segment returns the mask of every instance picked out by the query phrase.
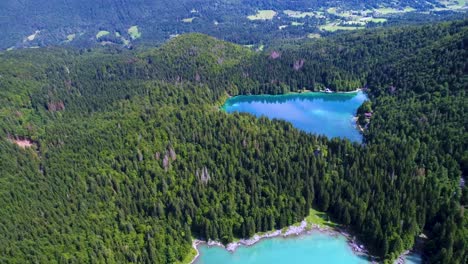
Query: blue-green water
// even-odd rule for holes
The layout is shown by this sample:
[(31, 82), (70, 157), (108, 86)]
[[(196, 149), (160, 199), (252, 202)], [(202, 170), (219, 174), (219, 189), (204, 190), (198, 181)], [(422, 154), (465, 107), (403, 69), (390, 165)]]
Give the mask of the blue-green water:
[(199, 246), (200, 255), (195, 264), (254, 264), (291, 263), (331, 263), (348, 264), (369, 263), (365, 258), (354, 254), (351, 248), (348, 246), (346, 238), (342, 236), (334, 236), (318, 232), (313, 232), (312, 234), (289, 238), (283, 238), (279, 237), (275, 238), (262, 240), (250, 247), (241, 246), (232, 253), (221, 247), (210, 247), (206, 245)]
[(422, 259), (420, 254), (416, 253), (411, 253), (405, 257), (405, 264), (420, 264), (422, 263)]
[(329, 137), (334, 137), (347, 138), (354, 142), (362, 142), (362, 136), (356, 127), (355, 121), (353, 119), (359, 106), (368, 98), (364, 92), (346, 93), (329, 93), (307, 92), (309, 93), (277, 95), (260, 95), (238, 96), (228, 99), (223, 106), (224, 110), (229, 113), (236, 112), (245, 112), (250, 113), (256, 116), (265, 116), (271, 119), (275, 118), (285, 120), (290, 122), (296, 127), (307, 132), (325, 135)]

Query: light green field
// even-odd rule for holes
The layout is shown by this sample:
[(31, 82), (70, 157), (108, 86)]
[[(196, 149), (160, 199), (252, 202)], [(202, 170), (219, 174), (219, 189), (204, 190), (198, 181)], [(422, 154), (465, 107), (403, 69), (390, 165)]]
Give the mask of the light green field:
[(304, 24), (305, 23), (296, 22), (295, 21), (291, 22), (291, 25), (294, 26), (303, 26)]
[(341, 17), (347, 20), (359, 20), (368, 16), (373, 12), (360, 11), (350, 10), (344, 11), (340, 11), (334, 10), (334, 12), (333, 13), (329, 13)]
[(333, 7), (332, 8), (328, 8), (326, 11), (328, 12), (326, 13), (333, 14), (337, 14), (337, 9)]
[(366, 22), (362, 21), (344, 21), (342, 24), (354, 26), (365, 26), (366, 24)]
[(341, 26), (334, 23), (328, 23), (330, 24), (323, 25), (319, 27), (320, 30), (332, 32), (340, 30), (353, 30), (362, 29), (365, 27), (357, 26)]
[(290, 10), (284, 10), (283, 13), (290, 17), (295, 18), (306, 18), (304, 17), (309, 16), (311, 17), (315, 16), (315, 13), (313, 12), (305, 12)]
[(192, 23), (195, 18), (196, 17), (192, 17), (190, 18), (186, 18), (182, 19), (182, 22), (187, 23)]
[(395, 8), (381, 7), (382, 8), (375, 9), (373, 10), (379, 13), (384, 15), (388, 14), (397, 13), (402, 13), (415, 11), (415, 9), (410, 7), (406, 7), (402, 10), (396, 9)]
[(369, 22), (379, 23), (383, 23), (387, 21), (387, 19), (385, 18), (378, 18), (368, 17), (364, 17), (366, 18), (361, 18), (360, 21)]
[[(378, 12), (378, 13), (383, 15), (397, 13), (402, 13), (415, 11), (416, 9), (409, 7), (405, 7), (405, 8), (401, 10), (399, 9), (386, 7), (382, 7), (374, 9), (360, 10), (350, 10), (342, 11), (338, 9), (335, 7), (331, 7), (326, 10), (327, 13), (343, 17), (348, 19), (354, 17), (360, 18), (366, 16), (367, 16), (374, 12)], [(465, 0), (452, 0), (453, 2), (462, 1), (467, 1)]]
[(273, 19), (274, 15), (275, 17), (277, 13), (273, 10), (259, 10), (255, 15), (251, 15), (247, 17), (250, 20), (269, 20)]
[(313, 39), (316, 38), (320, 38), (321, 37), (320, 34), (315, 33), (311, 33), (307, 35), (307, 38)]
[(125, 46), (129, 46), (130, 43), (131, 42), (123, 37), (121, 37), (121, 39), (123, 43)]
[(128, 34), (129, 34), (132, 40), (133, 40), (137, 39), (141, 37), (141, 32), (139, 32), (138, 26), (134, 25), (136, 26), (131, 26), (128, 30)]
[(98, 39), (102, 37), (110, 34), (110, 32), (108, 31), (106, 31), (102, 30), (104, 31), (99, 31), (96, 35), (96, 39)]
[(327, 24), (320, 27), (321, 30), (329, 31), (346, 30), (353, 30), (360, 29), (366, 26), (366, 24), (370, 22), (377, 23), (383, 23), (388, 20), (385, 18), (374, 17), (371, 15), (375, 12), (381, 15), (389, 14), (394, 13), (400, 13), (414, 11), (414, 9), (410, 8), (406, 8), (402, 10), (399, 10), (391, 8), (381, 8), (373, 10), (357, 10), (341, 11), (336, 8), (328, 8), (327, 11), (330, 15), (331, 14), (342, 17), (334, 21), (331, 21)]
[(310, 209), (309, 215), (305, 218), (308, 227), (310, 228), (313, 224), (322, 227), (330, 227), (334, 228), (339, 226), (338, 224), (331, 221), (326, 213), (318, 211), (314, 209)]
[(66, 42), (70, 42), (74, 40), (76, 36), (76, 34), (70, 34), (66, 36), (68, 37), (67, 38)]
[(116, 37), (121, 37), (121, 36), (120, 32), (116, 31), (115, 34)]
[(445, 1), (441, 1), (439, 2), (447, 7), (443, 8), (437, 7), (439, 8), (436, 8), (432, 9), (436, 11), (455, 10), (460, 9), (465, 7), (466, 3), (466, 0), (449, 0)]

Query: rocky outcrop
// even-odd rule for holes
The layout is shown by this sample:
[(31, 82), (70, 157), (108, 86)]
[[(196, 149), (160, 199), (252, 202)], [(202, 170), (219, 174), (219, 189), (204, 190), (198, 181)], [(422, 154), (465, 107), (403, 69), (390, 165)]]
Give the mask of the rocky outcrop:
[(50, 102), (47, 104), (47, 108), (50, 112), (63, 111), (65, 109), (65, 105), (64, 105), (63, 101), (59, 101), (55, 102)]
[(270, 55), (271, 60), (272, 59), (276, 59), (281, 57), (281, 54), (277, 51), (272, 51)]
[(304, 65), (305, 61), (304, 59), (300, 59), (300, 60), (295, 61), (293, 65), (293, 69), (297, 71), (301, 69)]

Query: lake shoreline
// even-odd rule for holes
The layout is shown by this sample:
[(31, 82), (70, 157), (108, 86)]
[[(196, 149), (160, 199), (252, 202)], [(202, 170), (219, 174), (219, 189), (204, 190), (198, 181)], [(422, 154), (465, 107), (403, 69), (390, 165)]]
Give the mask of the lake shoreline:
[(371, 261), (371, 257), (363, 245), (358, 243), (356, 239), (349, 234), (346, 230), (339, 228), (324, 227), (316, 224), (312, 224), (309, 227), (306, 220), (302, 220), (299, 225), (293, 225), (281, 230), (275, 230), (260, 234), (256, 234), (248, 239), (241, 239), (238, 241), (229, 243), (225, 247), (221, 242), (212, 240), (206, 241), (199, 240), (197, 239), (193, 240), (192, 245), (195, 249), (197, 253), (190, 263), (191, 264), (195, 263), (200, 256), (199, 245), (205, 244), (211, 247), (215, 246), (223, 248), (231, 253), (241, 246), (250, 247), (263, 240), (280, 237), (284, 238), (295, 237), (305, 235), (310, 235), (314, 232), (318, 232), (327, 234), (336, 237), (341, 235), (346, 238), (348, 246), (350, 247), (354, 254), (368, 257)]
[(334, 94), (334, 93), (338, 94), (342, 93), (340, 94), (344, 94), (357, 93), (363, 91), (363, 89), (361, 88), (357, 88), (356, 90), (352, 91), (342, 91), (344, 92), (338, 91), (334, 91), (328, 92), (325, 90), (321, 90), (318, 92), (325, 93), (330, 93)]
[(325, 90), (313, 91), (306, 89), (301, 90), (293, 92), (293, 91), (288, 92), (283, 95), (292, 94), (300, 94), (313, 93), (317, 93), (336, 94), (348, 94), (357, 93), (363, 91), (363, 89), (362, 88), (358, 88), (352, 91), (329, 91)]
[(285, 93), (275, 94), (262, 94), (264, 93), (256, 94), (242, 94), (232, 95), (228, 93), (226, 93), (228, 99), (240, 96), (270, 96), (291, 95), (302, 94), (315, 93), (336, 94), (351, 94), (360, 92), (364, 92), (364, 88), (357, 88), (357, 89), (350, 91), (332, 91), (328, 92), (325, 90), (314, 91), (306, 89), (304, 89), (296, 91), (289, 91)]

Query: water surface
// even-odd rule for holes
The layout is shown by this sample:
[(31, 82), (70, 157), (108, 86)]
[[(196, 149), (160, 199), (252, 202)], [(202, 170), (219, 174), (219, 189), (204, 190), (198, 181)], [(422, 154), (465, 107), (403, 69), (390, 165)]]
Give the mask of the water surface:
[(347, 138), (354, 142), (362, 142), (362, 136), (356, 127), (355, 121), (353, 119), (359, 106), (368, 98), (364, 92), (346, 93), (332, 93), (306, 92), (308, 93), (277, 95), (258, 95), (238, 96), (228, 99), (223, 106), (224, 110), (229, 113), (236, 112), (243, 112), (250, 113), (258, 117), (265, 116), (271, 119), (275, 118), (285, 120), (290, 122), (297, 128), (307, 132), (325, 135), (329, 137), (334, 137)]
[(199, 246), (200, 255), (195, 263), (198, 264), (261, 264), (284, 263), (327, 263), (352, 264), (369, 263), (365, 258), (355, 254), (349, 246), (345, 237), (341, 236), (331, 236), (333, 235), (317, 232), (310, 234), (297, 237), (285, 238), (280, 237), (262, 240), (251, 247), (241, 246), (232, 253), (221, 247), (211, 247), (204, 245)]
[(405, 264), (421, 264), (422, 262), (422, 258), (420, 254), (416, 253), (409, 253), (405, 258)]

